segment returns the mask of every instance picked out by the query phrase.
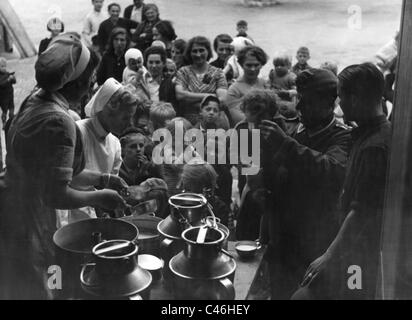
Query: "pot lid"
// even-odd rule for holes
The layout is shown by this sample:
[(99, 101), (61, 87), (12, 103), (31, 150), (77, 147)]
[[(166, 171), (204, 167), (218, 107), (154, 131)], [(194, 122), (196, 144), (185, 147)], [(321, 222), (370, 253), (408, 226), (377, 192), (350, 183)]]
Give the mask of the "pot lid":
[(53, 237), (53, 241), (56, 246), (65, 251), (74, 253), (85, 254), (91, 254), (95, 244), (93, 241), (93, 234), (101, 234), (101, 240), (124, 240), (133, 241), (137, 240), (139, 232), (136, 226), (128, 222), (121, 220), (96, 218), (98, 219), (88, 219), (72, 223), (61, 228), (54, 233)]

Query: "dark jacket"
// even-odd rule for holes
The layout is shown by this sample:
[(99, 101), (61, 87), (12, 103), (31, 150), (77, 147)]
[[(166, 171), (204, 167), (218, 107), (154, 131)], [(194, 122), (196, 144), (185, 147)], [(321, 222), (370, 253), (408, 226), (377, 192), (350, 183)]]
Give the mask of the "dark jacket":
[[(159, 19), (153, 22), (150, 22), (146, 20), (145, 20), (140, 23), (132, 36), (132, 41), (136, 44), (135, 47), (141, 51), (142, 52), (143, 52), (149, 47), (150, 47), (153, 41), (153, 33), (152, 31), (155, 24), (160, 21)], [(144, 34), (143, 38), (140, 36)]]
[(112, 77), (116, 79), (117, 81), (122, 82), (123, 72), (126, 66), (124, 56), (118, 57), (112, 51), (108, 51), (104, 53), (104, 54), (97, 70), (96, 78), (97, 76), (97, 82), (99, 86), (103, 84), (108, 78)]
[(274, 208), (267, 218), (269, 222), (268, 227), (269, 245), (270, 249), (267, 253), (267, 258), (275, 258), (280, 261), (291, 270), (295, 270), (299, 277), (303, 276), (305, 268), (315, 259), (324, 253), (338, 231), (338, 220), (337, 205), (339, 196), (344, 180), (348, 154), (350, 149), (351, 139), (349, 128), (334, 119), (325, 128), (313, 134), (309, 133), (301, 123), (294, 134), (285, 138), (276, 146), (271, 146), (274, 153), (264, 152), (269, 148), (263, 144), (262, 166), (263, 165), (265, 185), (271, 193), (272, 197), (270, 205)]
[[(124, 14), (124, 18), (126, 19), (130, 19), (129, 20), (131, 19), (131, 15), (133, 11), (134, 5), (134, 4), (130, 5), (125, 8)], [(144, 3), (142, 6), (142, 21), (144, 20), (144, 16), (143, 13), (145, 10), (146, 5)]]
[(131, 35), (130, 30), (136, 28), (138, 25), (138, 23), (134, 21), (122, 18), (119, 18), (119, 19), (116, 25), (114, 25), (110, 19), (110, 18), (104, 21), (100, 24), (97, 37), (97, 41), (100, 49), (100, 52), (104, 52), (108, 43), (111, 33), (114, 28), (119, 27), (126, 29), (130, 38)]

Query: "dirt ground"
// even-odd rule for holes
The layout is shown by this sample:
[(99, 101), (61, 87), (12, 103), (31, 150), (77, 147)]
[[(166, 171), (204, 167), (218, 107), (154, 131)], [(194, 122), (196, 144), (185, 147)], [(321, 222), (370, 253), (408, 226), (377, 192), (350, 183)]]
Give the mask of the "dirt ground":
[[(349, 0), (282, 0), (280, 5), (261, 8), (246, 8), (240, 0), (146, 0), (146, 3), (153, 2), (160, 6), (161, 18), (173, 21), (177, 34), (186, 40), (195, 35), (204, 35), (212, 39), (219, 33), (228, 33), (235, 36), (235, 23), (242, 18), (249, 22), (249, 35), (272, 57), (277, 51), (287, 51), (294, 56), (297, 48), (303, 45), (310, 47), (312, 57), (310, 64), (317, 67), (322, 61), (329, 60), (336, 61), (340, 69), (349, 64), (365, 61), (369, 58), (394, 35), (400, 24), (401, 0), (357, 0), (356, 4), (362, 9), (362, 29), (354, 30), (348, 27), (349, 14), (347, 9), (356, 2)], [(67, 30), (81, 31), (82, 21), (91, 7), (90, 0), (10, 0), (36, 47), (40, 40), (48, 35), (45, 25), (50, 14), (49, 9), (56, 5), (60, 6)], [(33, 66), (35, 58), (20, 60), (16, 59), (9, 62), (9, 68), (16, 72), (18, 83), (15, 87), (16, 105), (19, 105), (34, 84), (34, 73)], [(132, 0), (116, 0), (124, 9)], [(272, 63), (268, 63), (262, 71), (262, 75), (267, 75)], [(107, 0), (105, 4), (112, 2)]]

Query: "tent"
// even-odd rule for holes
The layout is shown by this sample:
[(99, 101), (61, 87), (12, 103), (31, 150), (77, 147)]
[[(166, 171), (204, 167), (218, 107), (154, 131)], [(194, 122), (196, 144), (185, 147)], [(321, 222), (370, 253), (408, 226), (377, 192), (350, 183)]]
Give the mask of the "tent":
[(3, 31), (0, 35), (0, 39), (2, 40), (5, 51), (9, 51), (10, 47), (10, 43), (8, 40), (8, 36), (10, 36), (10, 39), (16, 47), (20, 54), (22, 58), (32, 57), (37, 53), (34, 45), (28, 35), (25, 29), (13, 8), (8, 0), (0, 0), (0, 24), (2, 27)]

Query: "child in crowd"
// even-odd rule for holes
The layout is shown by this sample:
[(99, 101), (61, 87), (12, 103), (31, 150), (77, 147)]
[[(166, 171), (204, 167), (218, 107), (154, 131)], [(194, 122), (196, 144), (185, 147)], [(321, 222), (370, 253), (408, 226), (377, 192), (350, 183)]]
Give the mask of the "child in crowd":
[(253, 41), (248, 35), (247, 33), (248, 29), (248, 25), (247, 21), (243, 20), (239, 20), (236, 25), (236, 29), (238, 33), (236, 37), (244, 37), (249, 39)]
[(151, 138), (153, 131), (152, 125), (150, 121), (150, 110), (151, 104), (147, 103), (142, 103), (140, 112), (136, 112), (133, 118), (133, 122), (134, 126), (144, 133), (149, 139)]
[(184, 57), (184, 53), (186, 49), (187, 44), (185, 40), (181, 39), (177, 39), (172, 42), (172, 46), (171, 51), (172, 60), (175, 62), (177, 70), (186, 64)]
[(303, 71), (311, 68), (311, 67), (307, 62), (310, 58), (310, 53), (308, 48), (306, 47), (300, 47), (297, 52), (296, 58), (298, 62), (293, 66), (292, 71), (297, 75), (298, 75)]
[(2, 113), (3, 128), (7, 120), (7, 115), (11, 120), (14, 115), (14, 90), (12, 85), (16, 83), (16, 79), (13, 72), (9, 72), (7, 69), (7, 61), (4, 57), (0, 57), (0, 105)]
[(338, 74), (338, 67), (336, 63), (331, 61), (324, 61), (320, 66), (321, 69), (325, 69), (331, 71), (336, 77)]
[(171, 78), (173, 81), (177, 72), (177, 69), (176, 64), (173, 60), (168, 58), (166, 61), (166, 64), (164, 73), (165, 77)]
[(38, 51), (38, 55), (40, 55), (45, 51), (52, 40), (54, 38), (64, 31), (64, 25), (63, 21), (59, 18), (57, 17), (53, 17), (48, 21), (47, 25), (47, 29), (51, 34), (49, 38), (45, 38), (41, 40)]
[(233, 81), (234, 81), (243, 76), (243, 69), (240, 65), (238, 61), (237, 57), (240, 51), (244, 48), (248, 46), (252, 46), (254, 45), (253, 41), (247, 38), (243, 37), (237, 37), (232, 40), (231, 46), (233, 47), (234, 53), (231, 57), (229, 57), (226, 65), (223, 71), (226, 77), (231, 73), (233, 74)]
[(202, 130), (209, 129), (217, 129), (217, 121), (219, 117), (220, 107), (220, 100), (215, 96), (211, 95), (204, 98), (201, 103), (200, 108), (200, 121), (194, 127)]
[[(210, 149), (206, 130), (211, 129), (222, 129), (217, 125), (220, 111), (220, 100), (215, 96), (211, 95), (204, 98), (200, 106), (200, 120), (194, 127), (203, 131), (204, 135), (205, 149), (204, 158), (205, 162), (209, 159), (214, 158), (213, 166), (218, 175), (217, 182), (218, 189), (216, 193), (230, 208), (232, 191), (232, 184), (233, 178), (230, 169), (230, 163), (228, 145), (227, 139), (215, 139), (214, 150)], [(225, 154), (224, 163), (219, 163), (219, 157), (221, 154)]]
[[(244, 159), (240, 155), (238, 170), (239, 184), (238, 184), (241, 201), (237, 222), (236, 231), (236, 236), (238, 240), (253, 240), (259, 238), (261, 222), (261, 216), (267, 209), (263, 177), (261, 168), (258, 174), (254, 175), (243, 175), (241, 170), (242, 166), (250, 166), (250, 163), (245, 163)], [(249, 154), (252, 149), (252, 144), (251, 129), (259, 129), (259, 126), (263, 120), (274, 121), (286, 132), (285, 124), (279, 114), (278, 99), (275, 93), (270, 90), (262, 90), (254, 89), (244, 96), (241, 108), (247, 119), (238, 123), (235, 128), (238, 132), (243, 129), (249, 130), (248, 144)], [(261, 143), (266, 142), (262, 139)], [(260, 150), (264, 150), (261, 146)]]
[(296, 76), (291, 70), (291, 58), (285, 54), (281, 54), (274, 57), (273, 63), (274, 69), (271, 70), (269, 74), (269, 84), (271, 89), (278, 95), (280, 99), (279, 104), (281, 114), (287, 118), (291, 118), (296, 116), (296, 98), (297, 94), (295, 80), (296, 82)]
[(122, 157), (123, 161), (120, 169), (119, 176), (129, 185), (138, 185), (149, 178), (161, 178), (159, 169), (151, 160), (151, 155), (145, 152), (145, 148), (150, 142), (149, 140), (143, 132), (136, 128), (131, 128), (124, 132), (120, 140), (122, 151)]
[(158, 102), (153, 104), (150, 110), (150, 120), (152, 124), (154, 130), (160, 129), (161, 128), (165, 128), (172, 119), (176, 117), (176, 113), (173, 107), (170, 103), (162, 102)]
[(126, 66), (123, 72), (123, 76), (122, 78), (123, 84), (135, 84), (138, 78), (143, 77), (145, 73), (147, 73), (146, 69), (143, 65), (144, 60), (143, 55), (140, 50), (133, 48), (126, 50), (125, 56), (125, 60)]
[[(169, 195), (172, 196), (182, 192), (180, 184), (180, 179), (183, 167), (183, 162), (184, 152), (190, 143), (184, 140), (185, 133), (192, 128), (191, 123), (183, 117), (178, 117), (171, 120), (168, 124), (166, 128), (170, 135), (171, 141), (165, 141), (169, 144), (163, 148), (163, 152), (159, 155), (163, 157), (163, 163), (159, 165), (161, 174), (168, 187)], [(182, 144), (179, 146), (176, 144)]]
[(214, 215), (219, 218), (221, 223), (227, 226), (230, 211), (229, 207), (214, 193), (217, 187), (217, 174), (213, 167), (208, 163), (198, 159), (195, 160), (184, 165), (181, 177), (181, 187), (186, 192), (201, 194), (205, 196), (209, 204), (212, 206)]

